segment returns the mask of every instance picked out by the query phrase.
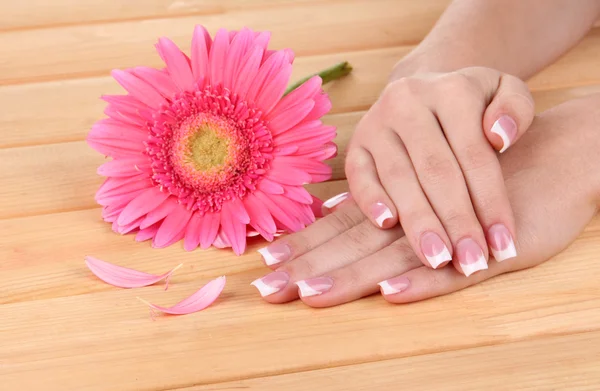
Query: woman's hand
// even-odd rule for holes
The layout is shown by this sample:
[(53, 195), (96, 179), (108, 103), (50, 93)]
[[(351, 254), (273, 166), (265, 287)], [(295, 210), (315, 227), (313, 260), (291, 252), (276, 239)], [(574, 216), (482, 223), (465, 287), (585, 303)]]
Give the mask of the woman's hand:
[(395, 227), (399, 221), (405, 233), (407, 242), (424, 264), (435, 269), (452, 260), (457, 270), (467, 276), (487, 268), (488, 245), (497, 261), (501, 261), (516, 256), (514, 244), (501, 252), (498, 237), (507, 238), (512, 244), (515, 237), (514, 220), (496, 151), (503, 152), (520, 138), (530, 125), (534, 115), (534, 104), (526, 84), (517, 78), (488, 68), (475, 67), (442, 74), (428, 73), (402, 78), (390, 83), (377, 101), (359, 123), (348, 148), (346, 163), (346, 172), (351, 194), (365, 216), (382, 229)]
[[(491, 262), (489, 269), (468, 278), (451, 268), (433, 269), (423, 266), (411, 247), (409, 240), (398, 226), (388, 230), (379, 230), (364, 216), (353, 200), (349, 199), (334, 206), (335, 211), (303, 231), (280, 239), (261, 251), (267, 263), (277, 271), (253, 282), (268, 302), (283, 303), (300, 297), (306, 304), (316, 307), (326, 307), (351, 301), (375, 293), (380, 288), (386, 300), (396, 303), (411, 302), (453, 292), (499, 274), (530, 267), (543, 262), (560, 252), (576, 238), (596, 212), (600, 199), (600, 138), (598, 130), (600, 121), (600, 95), (570, 102), (544, 113), (535, 120), (530, 130), (516, 146), (500, 159), (509, 199), (515, 214), (518, 257), (505, 262)], [(507, 246), (506, 237), (500, 236), (498, 241), (503, 247)]]

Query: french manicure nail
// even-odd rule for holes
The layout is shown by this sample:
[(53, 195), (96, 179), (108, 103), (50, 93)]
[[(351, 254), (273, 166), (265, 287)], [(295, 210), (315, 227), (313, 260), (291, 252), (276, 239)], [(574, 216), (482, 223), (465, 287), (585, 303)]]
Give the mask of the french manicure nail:
[(277, 271), (269, 274), (250, 283), (257, 288), (260, 293), (262, 297), (265, 297), (278, 292), (282, 289), (288, 284), (289, 280), (289, 275), (285, 272), (281, 271)]
[(336, 206), (347, 199), (349, 195), (348, 191), (343, 193), (339, 194), (329, 199), (323, 203), (323, 207), (330, 209)]
[(484, 254), (480, 246), (471, 238), (466, 238), (459, 241), (456, 247), (456, 251), (460, 266), (467, 277), (478, 271), (487, 269), (488, 267)]
[(262, 256), (267, 266), (271, 266), (288, 260), (291, 258), (291, 250), (289, 246), (283, 243), (275, 243), (263, 248), (259, 249), (258, 251)]
[(422, 252), (433, 269), (436, 269), (439, 265), (452, 259), (449, 251), (445, 244), (440, 237), (436, 234), (432, 232), (425, 232), (421, 237), (420, 243)]
[(308, 297), (313, 296), (320, 295), (328, 291), (332, 288), (333, 284), (333, 280), (328, 277), (319, 277), (305, 280), (297, 281), (296, 284), (299, 288), (301, 297)]
[(383, 294), (386, 295), (396, 294), (402, 292), (406, 290), (410, 287), (410, 282), (408, 278), (403, 276), (399, 276), (388, 280), (383, 281), (378, 284), (381, 288)]
[(503, 142), (503, 146), (499, 152), (501, 153), (507, 150), (511, 144), (515, 139), (517, 135), (517, 124), (510, 116), (506, 115), (502, 115), (493, 125), (490, 132), (497, 134), (501, 138)]
[(512, 258), (517, 256), (515, 245), (509, 230), (502, 224), (494, 224), (488, 231), (488, 239), (493, 256), (499, 262)]
[(371, 205), (370, 211), (378, 226), (383, 227), (384, 222), (389, 219), (393, 217), (391, 210), (384, 204), (380, 202)]

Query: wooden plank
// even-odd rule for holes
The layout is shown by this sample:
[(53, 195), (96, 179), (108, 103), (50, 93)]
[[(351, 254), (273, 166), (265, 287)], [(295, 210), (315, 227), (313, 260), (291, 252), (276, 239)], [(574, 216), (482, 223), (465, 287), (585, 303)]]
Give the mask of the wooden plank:
[(303, 391), (309, 389), (336, 391), (390, 390), (401, 389), (416, 391), (442, 390), (447, 391), (519, 389), (523, 390), (582, 390), (596, 391), (600, 382), (600, 331), (580, 334), (548, 337), (527, 341), (430, 354), (418, 356), (276, 376), (230, 382), (205, 386), (195, 386), (178, 389), (178, 391), (234, 391), (242, 389), (250, 391)]
[[(0, 151), (0, 171), (2, 175), (3, 186), (0, 190), (0, 218), (9, 218), (19, 216), (54, 213), (62, 211), (86, 209), (96, 206), (94, 195), (104, 178), (96, 175), (97, 167), (106, 161), (105, 157), (91, 149), (85, 141), (73, 142), (6, 149)], [(333, 180), (344, 178), (344, 151), (356, 123), (363, 113), (352, 113), (330, 116), (327, 122), (338, 127), (338, 134), (335, 141), (339, 146), (340, 152), (338, 156), (328, 161), (333, 168)]]
[[(122, 236), (112, 232), (110, 225), (102, 220), (99, 207), (93, 209), (5, 220), (0, 220), (0, 275), (5, 281), (0, 286), (0, 304), (78, 295), (92, 292), (113, 290), (110, 286), (98, 283), (81, 268), (84, 255), (91, 255), (126, 266), (158, 273), (181, 263), (186, 263), (172, 282), (177, 282), (243, 272), (260, 266), (259, 255), (253, 250), (265, 244), (261, 239), (249, 239), (250, 248), (243, 256), (235, 257), (230, 250), (198, 250), (191, 253), (182, 250), (182, 242), (161, 250), (152, 248), (149, 242), (141, 243), (135, 242), (133, 234)], [(325, 200), (348, 189), (346, 180), (309, 185), (311, 193)], [(81, 283), (72, 283), (82, 277)], [(58, 248), (62, 249), (59, 255), (55, 252)]]
[[(3, 114), (0, 118), (0, 148), (83, 140), (93, 123), (104, 116), (105, 102), (99, 99), (100, 95), (124, 93), (121, 88), (110, 76), (100, 78), (80, 79), (0, 87), (0, 106), (4, 108)], [(340, 61), (349, 60), (355, 69), (348, 77), (325, 86), (332, 99), (333, 106), (332, 113), (366, 109), (375, 101), (384, 85), (388, 74), (394, 63), (410, 49), (404, 47), (299, 58), (295, 61), (292, 80), (296, 80), (330, 66)], [(31, 114), (35, 107), (35, 115)]]
[[(111, 390), (167, 389), (338, 366), (561, 335), (600, 330), (600, 287), (592, 276), (600, 272), (600, 264), (594, 260), (598, 249), (597, 232), (594, 236), (582, 237), (566, 252), (553, 261), (523, 272), (502, 276), (458, 293), (412, 305), (400, 306), (388, 305), (378, 296), (326, 310), (314, 310), (297, 303), (281, 306), (264, 304), (248, 282), (266, 272), (255, 260), (255, 269), (230, 275), (224, 296), (208, 311), (181, 317), (161, 317), (152, 323), (145, 307), (136, 300), (136, 296), (162, 304), (174, 303), (196, 289), (207, 280), (207, 275), (187, 281), (189, 274), (181, 272), (167, 294), (159, 286), (133, 290), (112, 289), (107, 291), (48, 299), (41, 294), (36, 300), (3, 305), (0, 309), (0, 351), (2, 384), (9, 389), (106, 389), (106, 379), (120, 379), (110, 383)], [(70, 269), (68, 281), (73, 287), (86, 286), (91, 290), (98, 283), (81, 264)], [(56, 243), (53, 264), (63, 259), (63, 247)], [(194, 256), (195, 263), (207, 262), (212, 254), (199, 252), (202, 256)], [(3, 277), (22, 278), (15, 270), (9, 271), (4, 268)], [(172, 260), (163, 258), (165, 265), (172, 265)], [(524, 280), (527, 285), (527, 295), (523, 295)]]
[[(153, 46), (159, 36), (168, 36), (184, 48), (188, 48), (194, 25), (202, 22), (213, 34), (220, 26), (235, 30), (247, 25), (257, 30), (273, 31), (272, 48), (290, 47), (299, 55), (320, 54), (414, 44), (420, 41), (430, 29), (439, 15), (439, 7), (430, 7), (431, 2), (419, 2), (391, 0), (375, 0), (368, 2), (357, 0), (289, 6), (284, 13), (279, 9), (247, 10), (221, 15), (208, 15), (200, 20), (196, 16), (188, 17), (92, 25), (72, 26), (39, 30), (14, 31), (0, 34), (0, 51), (3, 55), (3, 60), (0, 64), (0, 84), (11, 84), (35, 81), (106, 75), (110, 69), (142, 65), (159, 66), (161, 62)], [(410, 7), (409, 12), (401, 7)], [(437, 2), (445, 4), (446, 0)]]
[[(103, 116), (104, 102), (98, 98), (103, 94), (122, 93), (121, 88), (109, 77), (69, 80), (0, 87), (0, 105), (5, 109), (0, 119), (0, 148), (82, 140), (93, 123)], [(296, 59), (292, 81), (342, 60), (349, 60), (354, 67), (354, 71), (349, 77), (326, 86), (333, 103), (332, 113), (336, 113), (367, 109), (377, 98), (387, 81), (389, 71), (398, 60), (409, 51), (411, 47), (396, 47), (392, 48), (318, 56), (302, 57)], [(574, 97), (596, 92), (600, 83), (600, 54), (594, 59), (591, 47), (595, 44), (600, 49), (599, 29), (559, 62), (549, 67), (528, 83), (533, 91), (540, 111)], [(546, 92), (547, 87), (557, 91)], [(568, 87), (555, 88), (563, 85)]]
[(312, 3), (316, 0), (288, 0), (284, 2), (277, 0), (183, 0), (179, 1), (165, 0), (156, 0), (152, 1), (142, 0), (122, 0), (112, 1), (108, 4), (102, 0), (60, 0), (49, 2), (42, 0), (28, 0), (28, 1), (0, 4), (0, 31), (19, 29), (26, 29), (67, 25), (75, 25), (116, 21), (168, 18), (193, 15), (198, 16), (204, 16), (214, 14), (225, 14), (241, 10), (261, 9), (285, 6)]

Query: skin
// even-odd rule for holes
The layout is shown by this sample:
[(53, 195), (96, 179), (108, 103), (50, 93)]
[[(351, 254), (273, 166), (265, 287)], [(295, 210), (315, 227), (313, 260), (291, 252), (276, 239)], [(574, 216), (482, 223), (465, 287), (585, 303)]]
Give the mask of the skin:
[(532, 267), (546, 261), (569, 245), (581, 232), (596, 213), (600, 204), (600, 157), (597, 153), (600, 143), (598, 132), (600, 121), (600, 94), (562, 104), (536, 117), (529, 131), (523, 137), (521, 142), (500, 158), (500, 162), (509, 198), (515, 212), (518, 256), (501, 263), (493, 261), (488, 269), (467, 278), (451, 267), (434, 270), (423, 265), (412, 249), (407, 238), (399, 227), (388, 230), (381, 230), (373, 226), (366, 218), (352, 199), (337, 206), (336, 210), (303, 231), (278, 240), (276, 244), (286, 243), (291, 249), (292, 259), (273, 268), (278, 271), (283, 271), (290, 276), (290, 282), (278, 292), (265, 297), (270, 303), (284, 303), (298, 298), (298, 287), (292, 282), (318, 277), (330, 277), (334, 287), (320, 295), (301, 298), (309, 306), (326, 307), (349, 302), (377, 292), (381, 281), (400, 277), (408, 281), (409, 287), (397, 294), (383, 296), (388, 301), (394, 303), (406, 303), (425, 299), (453, 292), (500, 274)]
[[(492, 248), (493, 228), (501, 227), (512, 239), (516, 237), (514, 216), (496, 152), (505, 150), (515, 144), (528, 129), (534, 117), (534, 102), (522, 78), (528, 77), (550, 63), (580, 40), (600, 14), (600, 0), (569, 1), (565, 0), (462, 0), (453, 2), (424, 41), (395, 67), (390, 82), (377, 101), (359, 123), (347, 150), (346, 171), (351, 194), (363, 213), (377, 228), (390, 229), (400, 223), (412, 248), (424, 265), (435, 268), (444, 266), (451, 257), (458, 272), (468, 275), (474, 271), (464, 268), (475, 250), (483, 260), (475, 271), (485, 268)], [(442, 263), (427, 258), (427, 238), (434, 235), (448, 252)], [(499, 133), (495, 124), (504, 124), (502, 137)], [(468, 242), (474, 250), (469, 253), (463, 250)]]
[[(596, 212), (598, 205), (598, 118), (599, 96), (569, 102), (534, 118), (533, 102), (526, 86), (522, 81), (555, 60), (583, 37), (600, 15), (600, 0), (457, 0), (451, 4), (430, 33), (417, 48), (395, 66), (388, 85), (379, 99), (360, 122), (349, 146), (346, 168), (352, 199), (338, 205), (335, 212), (299, 233), (281, 239), (273, 244), (286, 243), (291, 251), (291, 258), (275, 266), (288, 275), (291, 281), (278, 292), (264, 298), (270, 303), (283, 303), (299, 297), (295, 281), (326, 276), (333, 285), (329, 292), (301, 299), (310, 306), (323, 307), (348, 302), (376, 292), (380, 281), (389, 280), (402, 283), (402, 293), (384, 296), (388, 301), (401, 303), (425, 299), (454, 291), (502, 273), (534, 266), (552, 257), (573, 241)], [(499, 263), (489, 258), (491, 227), (505, 226), (515, 244), (517, 256)], [(422, 249), (422, 237), (429, 232), (437, 234), (452, 255), (453, 269), (440, 263), (434, 271)], [(467, 241), (475, 242), (489, 265), (466, 278), (461, 262), (466, 256), (456, 249)], [(514, 121), (515, 131), (509, 142), (490, 130), (503, 115)], [(382, 222), (373, 211), (376, 202), (388, 208), (391, 216)], [(495, 152), (508, 146), (509, 150), (500, 156)]]

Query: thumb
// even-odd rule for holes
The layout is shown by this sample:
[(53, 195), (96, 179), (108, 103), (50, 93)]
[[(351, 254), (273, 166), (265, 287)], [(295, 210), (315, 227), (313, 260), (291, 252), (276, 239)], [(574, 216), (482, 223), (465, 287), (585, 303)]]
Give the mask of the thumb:
[(535, 108), (533, 98), (525, 82), (514, 76), (506, 74), (502, 74), (499, 79), (498, 87), (494, 95), (484, 114), (483, 121), (483, 127), (486, 137), (493, 147), (501, 153), (505, 151), (519, 139), (531, 125), (535, 115)]

